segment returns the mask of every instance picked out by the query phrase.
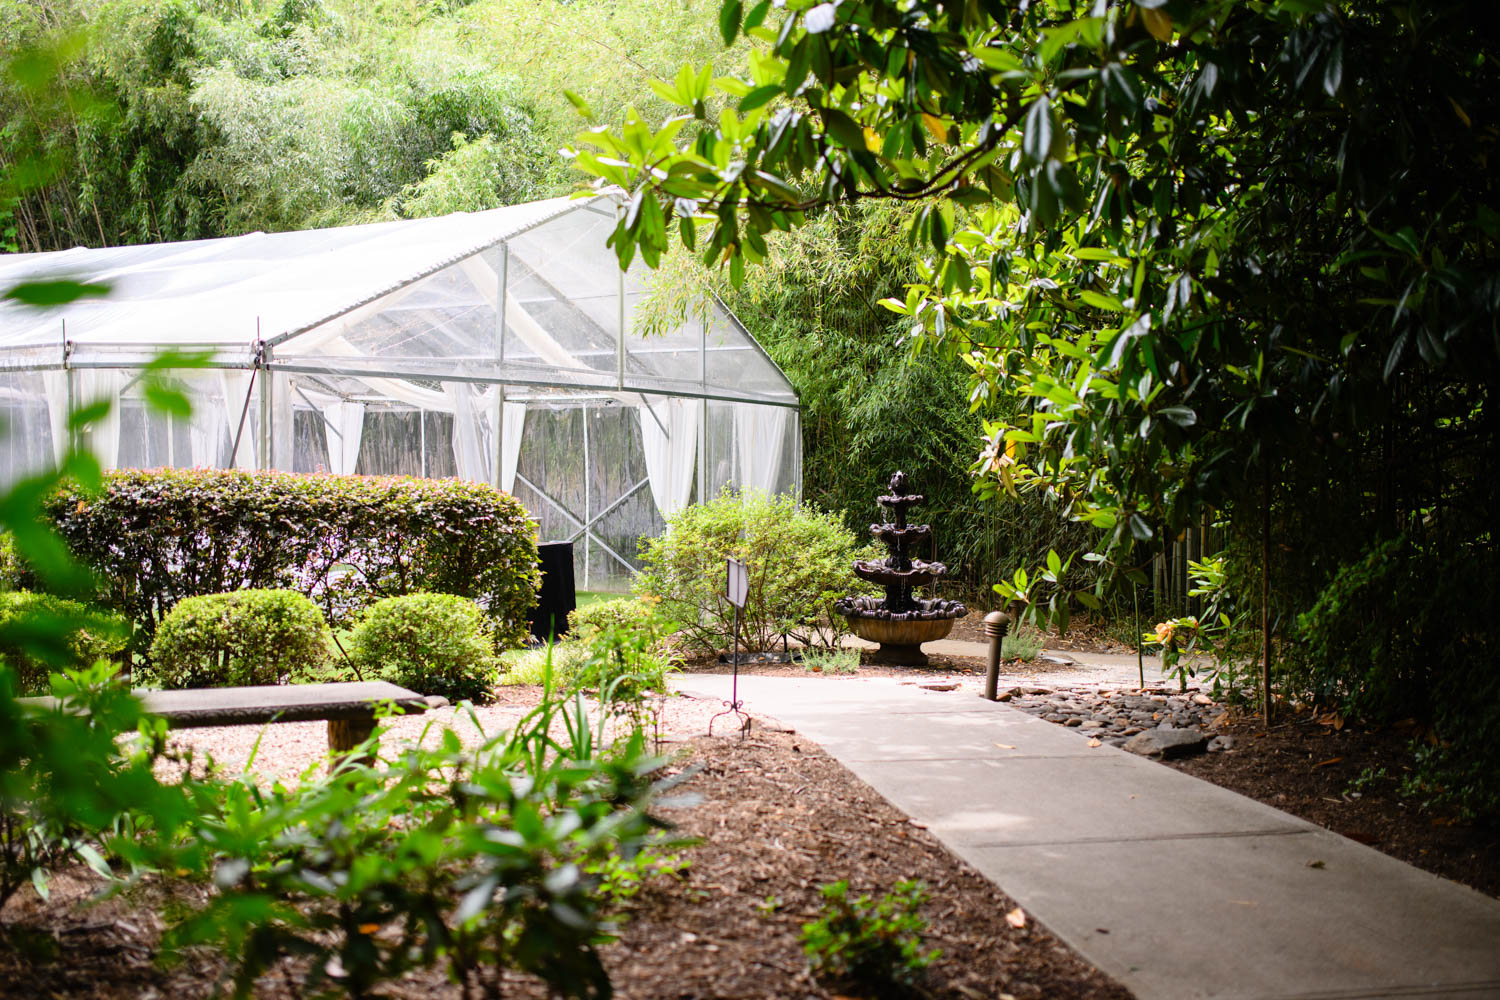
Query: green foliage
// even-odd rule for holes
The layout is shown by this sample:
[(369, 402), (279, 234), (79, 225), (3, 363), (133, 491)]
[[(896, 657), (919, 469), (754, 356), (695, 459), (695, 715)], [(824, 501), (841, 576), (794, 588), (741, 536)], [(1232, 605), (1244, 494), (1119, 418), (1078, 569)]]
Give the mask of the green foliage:
[(1298, 642), (1290, 680), (1320, 703), (1337, 706), (1346, 714), (1388, 717), (1426, 701), (1437, 649), (1412, 642), (1410, 636), (1428, 632), (1421, 618), (1428, 616), (1459, 617), (1465, 604), (1460, 592), (1468, 590), (1469, 582), (1451, 581), (1445, 593), (1432, 593), (1418, 574), (1423, 568), (1421, 551), (1405, 536), (1374, 546), (1365, 557), (1337, 574), (1309, 610), (1298, 617)]
[(1043, 648), (1044, 634), (1034, 626), (1021, 622), (1013, 626), (1002, 640), (1002, 649), (1001, 654), (1003, 659), (1017, 659), (1027, 662), (1033, 661)]
[[(44, 896), (48, 893), (50, 871), (77, 856), (107, 878), (114, 873), (107, 856), (127, 852), (138, 834), (170, 835), (190, 813), (182, 788), (159, 784), (152, 769), (163, 754), (165, 726), (141, 720), (138, 703), (123, 686), (113, 682), (114, 665), (100, 664), (54, 676), (54, 704), (23, 703), (15, 697), (14, 677), (7, 671), (0, 671), (0, 906), (28, 883)], [(139, 731), (145, 738), (135, 741), (120, 740), (120, 734)]]
[(445, 696), (453, 701), (469, 700), (482, 704), (492, 699), (499, 662), (488, 634), (488, 624), (480, 608), (470, 599), (447, 594), (417, 593), (386, 598), (372, 605), (364, 614), (351, 637), (349, 655), (364, 677), (378, 676), (421, 693)]
[(1368, 555), (1338, 573), (1308, 611), (1298, 617), (1296, 640), (1288, 651), (1286, 684), (1315, 702), (1336, 707), (1344, 714), (1380, 722), (1414, 716), (1432, 725), (1438, 743), (1421, 749), (1413, 785), (1425, 800), (1472, 813), (1500, 812), (1500, 720), (1494, 707), (1500, 704), (1500, 682), (1493, 667), (1493, 623), (1487, 619), (1488, 609), (1500, 606), (1500, 575), (1488, 550), (1472, 549), (1455, 554), (1443, 553), (1419, 535), (1406, 534), (1373, 547)]
[[(60, 249), (83, 242), (108, 244), (231, 235), (500, 205), (560, 192), (553, 150), (559, 137), (547, 137), (537, 109), (516, 80), (451, 33), (441, 38), (361, 5), (295, 3), (263, 17), (253, 9), (194, 0), (65, 0), (44, 10), (25, 3), (6, 3), (0, 25), (0, 50), (33, 47), (50, 55), (62, 88), (33, 87), (22, 72), (0, 76), (0, 150), (35, 158), (37, 181), (2, 202), (21, 249)], [(522, 69), (524, 58), (503, 61)]]
[(500, 655), (505, 670), (499, 678), (500, 685), (553, 685), (564, 689), (591, 655), (590, 645), (577, 641), (561, 641), (529, 649), (509, 651)]
[[(524, 0), (453, 0), (370, 4), (346, 0), (260, 4), (222, 3), (215, 0), (0, 0), (0, 53), (23, 53), (15, 72), (2, 72), (11, 59), (0, 57), (0, 168), (32, 179), (24, 185), (0, 184), (0, 248), (33, 250), (210, 237), (484, 208), (567, 193), (569, 186), (556, 152), (573, 130), (565, 89), (581, 94), (609, 120), (618, 120), (627, 106), (664, 109), (648, 82), (684, 58), (712, 57), (718, 41), (704, 0), (651, 9), (596, 0), (539, 4)], [(744, 62), (741, 54), (720, 57), (726, 69)], [(57, 72), (35, 73), (39, 61)]]
[[(20, 694), (38, 694), (48, 690), (48, 673), (67, 668), (79, 669), (91, 666), (98, 660), (116, 657), (126, 647), (129, 627), (119, 616), (95, 611), (78, 601), (24, 591), (2, 591), (0, 597), (0, 671), (8, 669), (14, 673)], [(59, 657), (57, 643), (64, 644)]]
[(102, 602), (131, 617), (140, 649), (148, 645), (160, 618), (183, 597), (253, 588), (291, 588), (311, 597), (335, 628), (345, 627), (359, 611), (385, 597), (417, 592), (453, 593), (480, 601), (499, 647), (521, 644), (538, 584), (535, 524), (517, 500), (489, 486), (458, 480), (291, 475), (282, 473), (203, 470), (155, 470), (110, 472), (101, 493), (65, 487), (47, 497), (46, 512), (78, 558), (100, 577)]
[(1164, 674), (1175, 675), (1185, 691), (1188, 678), (1203, 674), (1211, 680), (1214, 697), (1239, 700), (1241, 689), (1258, 653), (1259, 631), (1251, 627), (1252, 611), (1236, 600), (1231, 591), (1225, 557), (1220, 556), (1198, 561), (1189, 560), (1190, 589), (1187, 594), (1204, 602), (1202, 614), (1177, 617), (1158, 624), (1152, 632), (1142, 634), (1139, 638), (1143, 644), (1161, 646)]
[(282, 684), (322, 669), (331, 659), (332, 634), (319, 609), (306, 596), (291, 590), (251, 589), (185, 598), (172, 608), (157, 630), (150, 650), (151, 666), (146, 677), (167, 689), (202, 688)]
[(597, 892), (600, 903), (607, 908), (627, 907), (648, 883), (661, 879), (684, 879), (684, 874), (691, 866), (690, 859), (670, 848), (676, 845), (658, 842), (647, 844), (631, 857), (616, 853), (608, 854), (600, 860), (584, 866), (584, 873), (597, 880)]
[(734, 609), (724, 596), (726, 559), (733, 557), (746, 563), (751, 581), (743, 617), (742, 640), (751, 648), (770, 648), (785, 633), (809, 645), (834, 646), (846, 630), (841, 616), (831, 611), (835, 599), (863, 588), (850, 569), (859, 547), (854, 535), (841, 525), (839, 518), (788, 496), (769, 497), (754, 492), (738, 493), (727, 490), (707, 503), (687, 506), (669, 518), (665, 534), (647, 541), (642, 556), (643, 568), (634, 584), (637, 595), (657, 603), (661, 613), (682, 626), (678, 637), (691, 649), (706, 652), (728, 647), (733, 641)]
[[(829, 510), (845, 511), (845, 524), (860, 537), (878, 512), (873, 501), (897, 466), (906, 471), (927, 499), (920, 510), (922, 520), (932, 524), (936, 557), (951, 567), (947, 578), (976, 587), (993, 583), (997, 567), (1038, 563), (1052, 547), (1067, 552), (1088, 540), (1088, 530), (1069, 521), (1059, 505), (1038, 493), (999, 507), (975, 495), (967, 467), (978, 451), (979, 420), (970, 404), (970, 367), (962, 358), (913, 353), (905, 342), (909, 325), (875, 304), (883, 298), (903, 294), (904, 283), (915, 279), (919, 257), (904, 232), (915, 210), (902, 204), (862, 203), (823, 212), (793, 232), (768, 234), (766, 261), (747, 273), (740, 289), (684, 253), (674, 255), (655, 291), (713, 290), (719, 292), (797, 387), (802, 408), (804, 495)], [(1082, 563), (1075, 572), (1077, 588), (1091, 582)]]
[(12, 591), (24, 589), (25, 567), (16, 549), (15, 539), (7, 532), (0, 533), (0, 591)]
[(604, 632), (616, 628), (645, 631), (653, 643), (658, 643), (670, 633), (670, 627), (657, 616), (655, 608), (650, 602), (632, 598), (617, 598), (612, 600), (596, 601), (574, 609), (568, 616), (569, 634), (577, 641), (591, 642)]
[[(1020, 399), (1019, 411), (991, 413), (977, 470), (987, 496), (1040, 490), (1099, 531), (1104, 566), (1129, 571), (1185, 526), (1217, 509), (1250, 535), (1263, 493), (1296, 488), (1282, 508), (1311, 525), (1336, 526), (1349, 506), (1361, 531), (1300, 532), (1280, 568), (1316, 586), (1372, 532), (1437, 507), (1457, 545), (1480, 537), (1474, 512), (1495, 507), (1494, 478), (1471, 460), (1470, 440), (1493, 441), (1490, 394), (1500, 359), (1491, 335), (1500, 305), (1496, 215), (1482, 127), (1500, 105), (1493, 17), (1457, 0), (1411, 8), (1280, 0), (1246, 7), (1205, 1), (893, 6), (869, 0), (829, 8), (803, 3), (780, 9), (725, 0), (726, 38), (743, 33), (767, 46), (743, 76), (711, 80), (707, 97), (675, 87), (680, 115), (657, 128), (642, 117), (580, 136), (580, 167), (637, 192), (612, 241), (623, 264), (639, 250), (650, 264), (678, 234), (711, 264), (728, 259), (732, 282), (771, 253), (767, 234), (804, 224), (811, 209), (867, 198), (912, 203), (911, 236), (930, 254), (915, 283), (885, 303), (908, 327), (911, 339), (971, 365), (975, 402)], [(1287, 462), (1327, 454), (1353, 481), (1322, 466), (1294, 476)], [(1307, 502), (1337, 491), (1348, 498), (1336, 505)], [(713, 164), (744, 164), (728, 179)]]
[(538, 976), (560, 997), (608, 997), (611, 988), (596, 947), (609, 936), (602, 921), (599, 871), (636, 856), (657, 824), (646, 813), (656, 761), (645, 757), (640, 732), (611, 750), (601, 750), (580, 698), (568, 704), (548, 699), (508, 730), (467, 748), (451, 729), (435, 745), (405, 745), (371, 766), (344, 762), (330, 775), (307, 775), (299, 786), (262, 789), (252, 778), (200, 789), (195, 822), (167, 856), (190, 870), (212, 869), (216, 893), (168, 932), (168, 953), (208, 943), (230, 956), (235, 996), (250, 996), (258, 977), (285, 956), (305, 959), (305, 989), (335, 989), (360, 998), (412, 969), (440, 967), (467, 993), (477, 987), (498, 994), (505, 969), (518, 969)]
[(921, 883), (909, 880), (896, 883), (892, 891), (875, 902), (867, 894), (851, 900), (845, 880), (820, 887), (824, 899), (823, 916), (803, 926), (801, 938), (814, 975), (836, 982), (850, 982), (885, 994), (916, 985), (926, 967), (940, 955), (940, 950), (922, 951), (926, 923), (918, 909), (929, 897)]
[(799, 661), (805, 671), (829, 674), (856, 674), (860, 666), (860, 654), (858, 649), (810, 649), (803, 652)]

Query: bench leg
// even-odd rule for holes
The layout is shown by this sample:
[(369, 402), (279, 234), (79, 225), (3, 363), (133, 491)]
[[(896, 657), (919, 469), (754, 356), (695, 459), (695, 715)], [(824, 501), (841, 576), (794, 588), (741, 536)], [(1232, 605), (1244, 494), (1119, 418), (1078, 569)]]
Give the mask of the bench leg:
[[(334, 755), (334, 763), (348, 756), (371, 736), (375, 727), (374, 717), (347, 719), (330, 719), (327, 723), (329, 749)], [(363, 762), (371, 762), (367, 756)]]

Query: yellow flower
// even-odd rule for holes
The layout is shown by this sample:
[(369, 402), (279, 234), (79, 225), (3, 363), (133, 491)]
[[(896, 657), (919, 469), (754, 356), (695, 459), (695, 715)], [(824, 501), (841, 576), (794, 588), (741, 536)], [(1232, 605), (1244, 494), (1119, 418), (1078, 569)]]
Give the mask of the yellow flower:
[(1173, 635), (1174, 627), (1172, 623), (1166, 622), (1156, 624), (1155, 629), (1157, 641), (1163, 644), (1169, 642)]

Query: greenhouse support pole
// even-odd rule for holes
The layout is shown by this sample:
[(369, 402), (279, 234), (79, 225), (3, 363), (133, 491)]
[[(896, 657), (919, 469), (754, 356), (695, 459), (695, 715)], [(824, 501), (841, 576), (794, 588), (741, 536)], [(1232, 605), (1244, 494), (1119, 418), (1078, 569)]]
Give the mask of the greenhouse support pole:
[[(505, 315), (507, 301), (508, 259), (509, 250), (508, 243), (502, 243), (497, 268), (497, 279), (495, 341), (493, 355), (497, 362), (497, 367), (503, 366), (504, 352)], [(504, 459), (504, 433), (505, 385), (497, 382), (492, 423), (493, 431), (491, 471), (490, 480), (492, 486), (498, 489), (502, 487), (502, 471)]]
[[(697, 474), (698, 502), (702, 504), (707, 502), (706, 453), (708, 408), (706, 398), (700, 398), (700, 419), (698, 423)], [(700, 321), (700, 380), (702, 391), (706, 393), (707, 389), (707, 323), (706, 318)]]
[(580, 410), (583, 421), (583, 458), (584, 536), (584, 591), (590, 590), (590, 549), (591, 533), (589, 526), (591, 517), (589, 488), (591, 463), (589, 428), (589, 412), (586, 404)]
[(80, 431), (71, 426), (71, 416), (76, 407), (76, 388), (74, 380), (74, 370), (69, 363), (72, 347), (66, 336), (66, 323), (65, 318), (62, 322), (62, 365), (64, 372), (66, 410), (69, 416), (69, 424), (67, 450), (71, 451), (78, 450)]
[[(617, 300), (618, 314), (617, 359), (617, 389), (623, 390), (624, 386), (625, 362), (625, 340), (626, 318), (625, 289), (625, 269), (617, 269)], [(617, 206), (617, 215), (620, 210)]]
[[(274, 387), (272, 374), (268, 371), (261, 380), (260, 411), (258, 467), (262, 470), (269, 470), (275, 468), (271, 451), (274, 438), (271, 426), (272, 415), (274, 411)], [(261, 342), (257, 354), (257, 366), (269, 359), (272, 348)]]

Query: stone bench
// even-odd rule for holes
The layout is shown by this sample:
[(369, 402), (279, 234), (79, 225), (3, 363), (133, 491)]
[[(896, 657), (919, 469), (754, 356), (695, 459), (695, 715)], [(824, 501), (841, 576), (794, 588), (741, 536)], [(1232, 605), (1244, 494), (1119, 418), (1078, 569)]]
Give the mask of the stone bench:
[[(329, 749), (337, 753), (348, 753), (369, 738), (374, 729), (376, 707), (389, 701), (409, 715), (448, 705), (446, 698), (426, 697), (388, 682), (374, 681), (156, 691), (135, 690), (144, 713), (166, 719), (171, 728), (195, 728), (327, 720)], [(54, 698), (24, 699), (41, 704), (56, 703)]]

